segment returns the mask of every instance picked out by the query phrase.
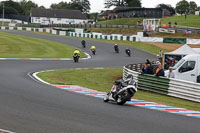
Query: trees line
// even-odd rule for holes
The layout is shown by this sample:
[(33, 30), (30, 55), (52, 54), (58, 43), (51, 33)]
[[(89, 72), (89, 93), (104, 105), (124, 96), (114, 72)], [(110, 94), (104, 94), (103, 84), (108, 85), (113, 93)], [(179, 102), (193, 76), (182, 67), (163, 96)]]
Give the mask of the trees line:
[[(38, 4), (30, 0), (22, 0), (18, 2), (16, 2), (12, 0), (6, 0), (8, 1), (4, 1), (0, 2), (0, 14), (4, 13), (3, 12), (3, 4), (4, 6), (5, 14), (9, 14), (22, 15), (29, 16), (31, 8), (46, 8), (43, 6), (38, 6)], [(197, 10), (200, 10), (200, 5), (198, 8), (198, 5), (193, 1), (187, 2), (186, 0), (182, 0), (177, 3), (175, 8), (170, 5), (164, 4), (160, 4), (155, 7), (159, 7), (163, 9), (168, 9), (166, 10), (170, 11), (171, 15), (175, 14), (175, 12), (180, 13), (178, 14), (188, 13), (195, 14), (193, 13)], [(51, 4), (50, 8), (53, 9), (68, 9), (79, 10), (86, 14), (88, 14), (90, 10), (90, 4), (89, 0), (72, 0), (69, 2), (63, 2), (55, 3)], [(106, 8), (109, 8), (113, 6), (118, 7), (116, 6), (129, 7), (142, 7), (141, 0), (103, 0), (106, 2), (104, 3)]]

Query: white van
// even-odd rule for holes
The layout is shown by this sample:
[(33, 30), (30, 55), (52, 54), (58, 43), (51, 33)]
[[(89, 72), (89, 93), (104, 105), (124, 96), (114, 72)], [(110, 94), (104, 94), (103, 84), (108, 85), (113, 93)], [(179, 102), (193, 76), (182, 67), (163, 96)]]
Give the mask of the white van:
[[(200, 76), (200, 54), (190, 54), (184, 57), (173, 67), (173, 71), (175, 75), (175, 78), (178, 79), (185, 80), (193, 82), (197, 82), (197, 77)], [(168, 75), (169, 71), (168, 69), (165, 73), (166, 77)]]

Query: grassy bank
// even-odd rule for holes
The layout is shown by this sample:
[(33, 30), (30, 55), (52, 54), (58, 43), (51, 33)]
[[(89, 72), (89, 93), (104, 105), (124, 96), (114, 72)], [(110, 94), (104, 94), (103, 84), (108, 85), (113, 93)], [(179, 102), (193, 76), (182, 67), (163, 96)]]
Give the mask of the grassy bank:
[(118, 34), (127, 35), (131, 35), (135, 34), (136, 36), (137, 32), (142, 32), (142, 30), (136, 29), (121, 28), (89, 28), (88, 30), (92, 32), (97, 32), (107, 34)]
[[(68, 85), (77, 85), (88, 88), (97, 90), (99, 91), (108, 92), (111, 88), (114, 81), (122, 77), (122, 69), (120, 68), (112, 68), (107, 69), (96, 69), (76, 70), (60, 70), (48, 72), (39, 73), (38, 76), (44, 80), (53, 84)], [(176, 98), (171, 97), (148, 92), (140, 90), (139, 90), (134, 97), (135, 98), (158, 103), (163, 104), (194, 110), (200, 111), (200, 104), (198, 103), (193, 102)]]
[[(170, 21), (172, 24), (173, 25), (176, 21), (178, 25), (181, 26), (195, 27), (200, 28), (200, 17), (196, 15), (188, 15), (186, 19), (184, 15), (180, 16), (174, 16), (165, 18), (161, 18), (162, 25), (163, 24), (168, 24)], [(136, 25), (137, 23), (137, 21), (143, 21), (143, 18), (122, 18), (118, 19), (114, 19), (110, 20), (101, 21), (97, 24), (105, 24), (122, 25)]]
[(97, 23), (100, 24), (106, 24), (121, 25), (136, 25), (138, 21), (143, 21), (143, 18), (118, 18), (120, 19), (116, 19), (101, 21)]
[[(0, 58), (71, 58), (74, 50), (76, 48), (67, 45), (51, 41), (40, 39), (11, 34), (2, 32), (0, 32)], [(86, 57), (85, 56), (82, 52), (82, 57)]]
[(167, 23), (171, 22), (173, 26), (176, 21), (178, 25), (181, 26), (195, 27), (200, 28), (200, 16), (194, 15), (188, 15), (186, 19), (185, 20), (185, 16), (184, 15), (180, 16), (175, 16), (164, 18), (161, 19), (163, 25), (164, 24), (169, 24)]

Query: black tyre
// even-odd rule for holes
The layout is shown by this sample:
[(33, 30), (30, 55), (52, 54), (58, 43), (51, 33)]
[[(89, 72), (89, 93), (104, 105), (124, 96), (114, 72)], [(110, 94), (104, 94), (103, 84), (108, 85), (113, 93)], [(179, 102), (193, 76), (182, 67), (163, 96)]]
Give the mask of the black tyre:
[(126, 100), (127, 102), (130, 98), (130, 94), (127, 92), (125, 92), (123, 96), (119, 96), (117, 100), (117, 104), (120, 105), (122, 105), (126, 103)]

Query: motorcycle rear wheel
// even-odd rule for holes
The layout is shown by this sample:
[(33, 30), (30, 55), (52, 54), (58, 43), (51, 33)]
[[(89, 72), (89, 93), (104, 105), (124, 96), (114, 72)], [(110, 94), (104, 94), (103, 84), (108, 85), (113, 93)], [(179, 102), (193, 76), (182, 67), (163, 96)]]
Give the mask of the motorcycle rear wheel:
[(130, 94), (128, 93), (123, 94), (126, 96), (121, 97), (121, 96), (117, 99), (117, 103), (118, 105), (122, 105), (126, 103), (126, 100), (127, 102), (129, 98), (130, 100)]

